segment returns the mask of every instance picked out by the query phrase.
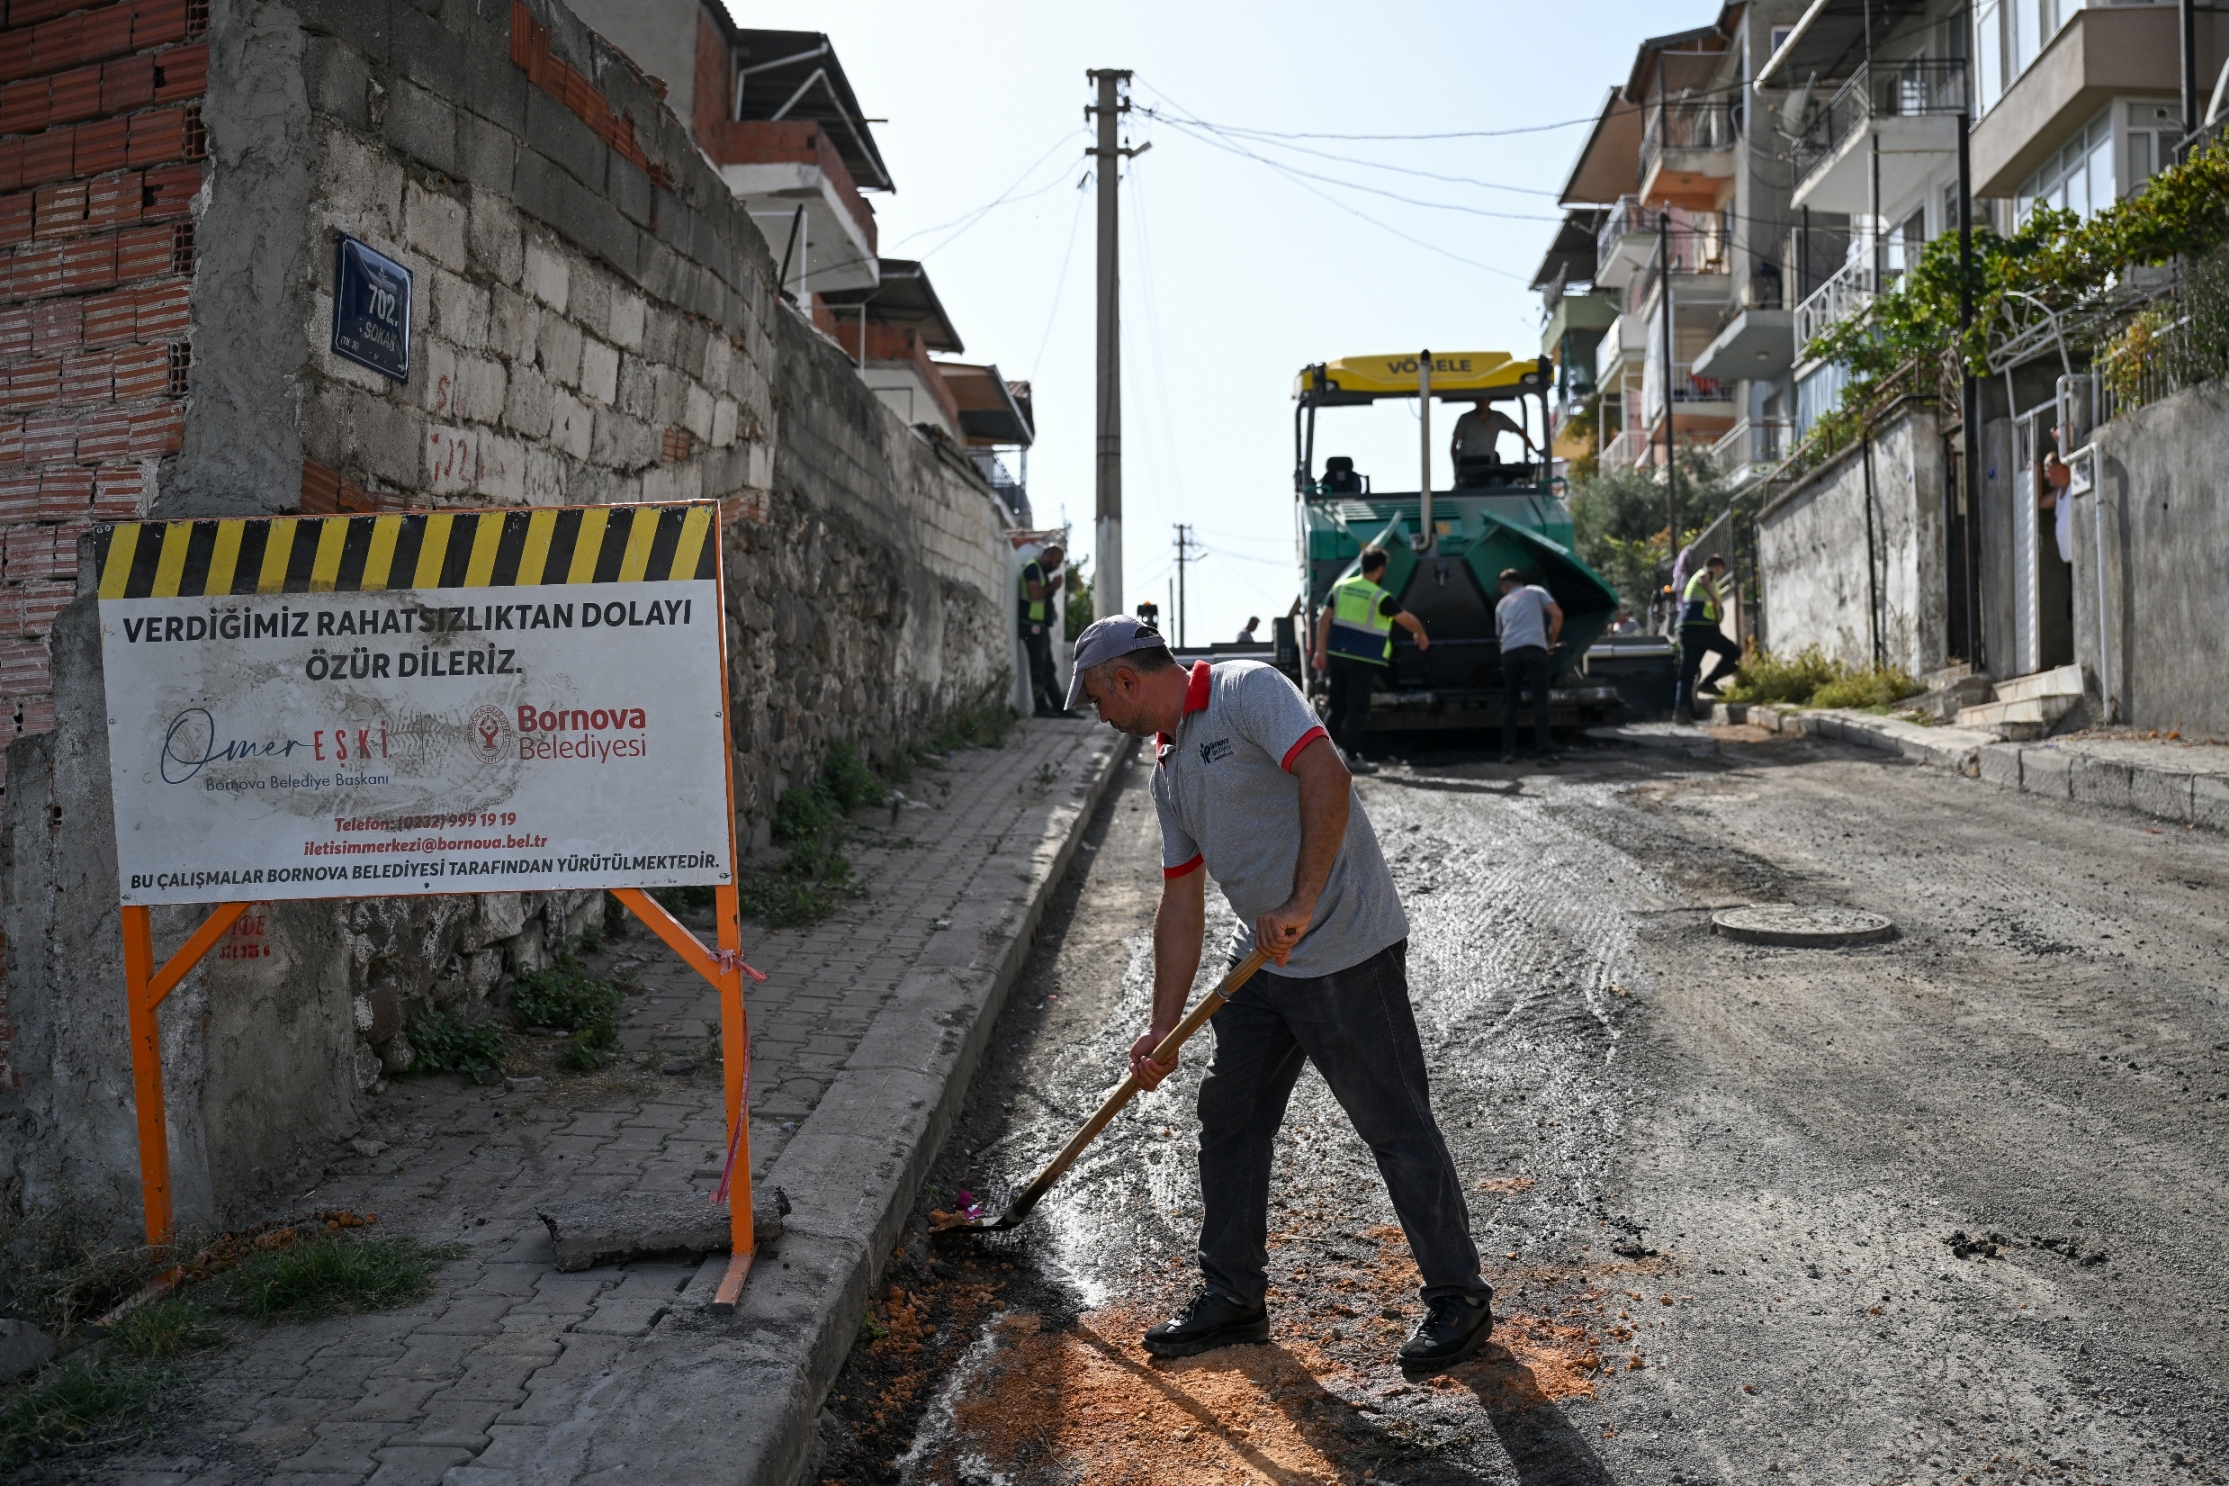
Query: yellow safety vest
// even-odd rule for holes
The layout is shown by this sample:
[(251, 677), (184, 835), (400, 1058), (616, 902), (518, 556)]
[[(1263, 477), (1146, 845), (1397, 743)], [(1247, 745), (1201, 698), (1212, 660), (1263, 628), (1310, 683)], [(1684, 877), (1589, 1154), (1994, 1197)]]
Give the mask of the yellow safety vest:
[[(1709, 572), (1706, 568), (1690, 577), (1684, 592), (1685, 605), (1682, 618), (1682, 623), (1705, 623), (1715, 626), (1721, 622), (1722, 615), (1718, 600), (1718, 590), (1710, 580)], [(1699, 603), (1701, 607), (1699, 613), (1695, 606)]]
[(1392, 652), (1391, 634), (1392, 620), (1381, 612), (1383, 600), (1390, 596), (1384, 588), (1357, 573), (1338, 582), (1331, 591), (1332, 619), (1328, 639), (1328, 652), (1332, 655), (1362, 660), (1379, 665), (1389, 665)]
[(1051, 581), (1039, 562), (1033, 560), (1024, 566), (1018, 589), (1024, 623), (1041, 624), (1048, 622), (1050, 611), (1050, 596), (1032, 601), (1028, 594), (1031, 571), (1035, 571), (1041, 586)]

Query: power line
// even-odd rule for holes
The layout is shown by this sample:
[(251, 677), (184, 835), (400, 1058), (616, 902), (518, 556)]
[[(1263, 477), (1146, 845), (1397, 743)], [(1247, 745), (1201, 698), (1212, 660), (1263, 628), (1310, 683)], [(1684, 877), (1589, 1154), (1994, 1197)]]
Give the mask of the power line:
[[(1562, 193), (1552, 189), (1520, 186), (1425, 170), (1273, 140), (1256, 140), (1316, 157), (1404, 175), (1519, 194), (1557, 197)], [(1220, 136), (1255, 139), (1250, 133), (1196, 118), (1181, 119), (1148, 108), (1137, 110), (1148, 116), (1178, 125), (1188, 125), (1207, 130)]]
[(1092, 179), (1088, 171), (1077, 182), (1077, 201), (1052, 300), (1046, 326), (1030, 365), (1030, 378), (1034, 382), (1046, 347), (1055, 324), (1082, 212), (1087, 196), (1083, 188)]
[(956, 227), (951, 235), (920, 255), (923, 260), (950, 243), (995, 209), (1012, 201), (1030, 199), (1043, 193), (1059, 183), (1058, 179), (1024, 196), (1016, 197), (1014, 193), (1054, 154), (1084, 131), (1076, 130), (1063, 135), (1047, 150), (1033, 161), (1010, 186), (992, 201), (943, 224), (910, 232), (897, 241), (901, 243)]
[(1562, 216), (1506, 212), (1411, 197), (1385, 189), (1322, 174), (1270, 159), (1173, 116), (1159, 115), (1159, 120), (1202, 142), (1262, 163), (1287, 174), (1378, 196), (1413, 206), (1501, 220), (1561, 223)]

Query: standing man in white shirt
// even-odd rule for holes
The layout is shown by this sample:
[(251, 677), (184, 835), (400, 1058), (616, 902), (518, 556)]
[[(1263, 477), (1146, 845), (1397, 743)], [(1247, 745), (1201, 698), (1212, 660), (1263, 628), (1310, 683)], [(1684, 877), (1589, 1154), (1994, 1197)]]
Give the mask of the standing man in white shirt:
[(1530, 689), (1534, 711), (1537, 755), (1544, 765), (1558, 762), (1552, 747), (1550, 715), (1550, 685), (1553, 674), (1552, 653), (1560, 637), (1564, 614), (1544, 587), (1527, 583), (1519, 569), (1505, 569), (1499, 576), (1500, 599), (1495, 610), (1501, 651), (1503, 692), (1501, 716), (1501, 763), (1514, 763), (1518, 707), (1522, 691)]
[(1213, 1016), (1214, 1059), (1199, 1092), (1202, 1289), (1177, 1317), (1146, 1332), (1145, 1349), (1172, 1358), (1267, 1338), (1267, 1203), (1276, 1135), (1303, 1065), (1313, 1062), (1374, 1156), (1420, 1272), (1426, 1312), (1397, 1358), (1410, 1371), (1439, 1371), (1476, 1353), (1491, 1332), (1490, 1289), (1481, 1276), (1462, 1185), (1430, 1104), (1426, 1067), (1406, 984), (1408, 922), (1386, 862), (1348, 771), (1303, 695), (1274, 667), (1246, 661), (1178, 667), (1157, 634), (1121, 617), (1097, 621), (1078, 638), (1070, 704), (1089, 699), (1109, 725), (1160, 744), (1152, 787), (1163, 834), (1163, 886), (1154, 928), (1154, 985), (1149, 1029), (1129, 1049), (1131, 1073), (1149, 1090), (1175, 1070), (1151, 1056), (1180, 1018), (1203, 954), (1206, 876), (1214, 876), (1239, 920), (1229, 962), (1258, 947), (1273, 959)]

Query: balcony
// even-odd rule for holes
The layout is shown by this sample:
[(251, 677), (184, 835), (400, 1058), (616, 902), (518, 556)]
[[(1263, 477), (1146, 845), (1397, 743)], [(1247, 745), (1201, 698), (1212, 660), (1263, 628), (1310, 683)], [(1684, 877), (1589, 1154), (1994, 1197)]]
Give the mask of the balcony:
[(1793, 448), (1793, 424), (1786, 420), (1751, 420), (1745, 418), (1737, 423), (1710, 448), (1710, 459), (1730, 482), (1741, 483), (1781, 463)]
[(1793, 149), (1794, 192), (1791, 205), (1823, 212), (1861, 214), (1874, 210), (1870, 173), (1874, 137), (1879, 141), (1879, 202), (1895, 201), (1916, 192), (1939, 164), (1941, 155), (1956, 152), (1957, 118), (1966, 108), (1966, 63), (1962, 60), (1917, 59), (1862, 67), (1811, 118)]
[[(1672, 402), (1676, 409), (1689, 411), (1706, 418), (1732, 416), (1730, 386), (1716, 379), (1696, 375), (1692, 362), (1674, 361), (1672, 368)], [(1664, 407), (1662, 361), (1653, 357), (1644, 362), (1643, 371), (1641, 427), (1652, 427), (1662, 415)]]
[(1716, 204), (1721, 184), (1734, 174), (1734, 130), (1728, 104), (1722, 99), (1700, 102), (1671, 102), (1650, 111), (1640, 153), (1640, 199), (1652, 206), (1668, 204), (1707, 209)]
[(1876, 295), (1878, 286), (1871, 252), (1861, 246), (1844, 266), (1797, 306), (1794, 315), (1794, 349), (1800, 362), (1809, 343), (1836, 324), (1862, 311)]
[[(777, 263), (788, 258), (789, 276), (783, 288), (794, 295), (874, 288), (879, 281), (876, 220), (828, 132), (819, 123), (797, 120), (714, 123), (702, 131), (699, 143), (765, 238)], [(793, 225), (796, 230), (796, 249), (789, 247)]]
[(1650, 455), (1652, 444), (1649, 434), (1644, 430), (1632, 429), (1618, 433), (1603, 449), (1599, 463), (1605, 469), (1628, 469), (1643, 463)]

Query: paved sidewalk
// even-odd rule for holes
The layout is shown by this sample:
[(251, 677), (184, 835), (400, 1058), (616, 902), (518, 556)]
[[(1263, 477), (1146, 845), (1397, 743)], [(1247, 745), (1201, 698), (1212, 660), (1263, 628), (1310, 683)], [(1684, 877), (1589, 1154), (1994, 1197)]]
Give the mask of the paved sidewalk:
[(145, 1451), (91, 1465), (92, 1478), (141, 1486), (283, 1483), (490, 1486), (549, 1481), (790, 1481), (803, 1461), (819, 1399), (858, 1326), (873, 1279), (956, 1105), (1028, 939), (1099, 798), (1128, 753), (1108, 731), (1076, 721), (1029, 721), (1002, 750), (966, 750), (916, 776), (899, 811), (862, 812), (852, 855), (866, 887), (856, 907), (808, 931), (746, 932), (745, 956), (771, 978), (747, 991), (753, 1045), (752, 1141), (760, 1194), (780, 1183), (795, 1205), (785, 1238), (762, 1256), (734, 1318), (717, 1319), (701, 1306), (725, 1260), (644, 1262), (560, 1275), (537, 1205), (628, 1191), (710, 1191), (723, 1155), (717, 1003), (709, 988), (639, 927), (595, 959), (641, 985), (627, 1003), (622, 1043), (632, 1056), (595, 1075), (551, 1077), (542, 1089), (473, 1086), (449, 1077), (401, 1080), (379, 1101), (380, 1113), (299, 1204), (377, 1211), (383, 1228), (465, 1245), (431, 1300), (400, 1312), (249, 1332), (209, 1361), (195, 1397)]
[(1927, 726), (1864, 712), (1720, 703), (1713, 709), (1716, 722), (1762, 726), (1769, 731), (1814, 733), (1892, 752), (2002, 787), (2051, 798), (2134, 812), (2183, 826), (2229, 830), (2229, 747), (2214, 743), (2107, 734), (2078, 734), (2023, 743), (2000, 742), (1994, 733), (1948, 726)]

